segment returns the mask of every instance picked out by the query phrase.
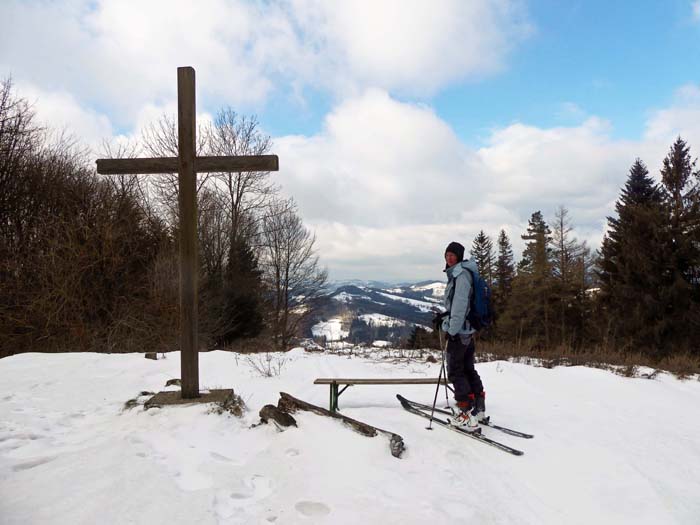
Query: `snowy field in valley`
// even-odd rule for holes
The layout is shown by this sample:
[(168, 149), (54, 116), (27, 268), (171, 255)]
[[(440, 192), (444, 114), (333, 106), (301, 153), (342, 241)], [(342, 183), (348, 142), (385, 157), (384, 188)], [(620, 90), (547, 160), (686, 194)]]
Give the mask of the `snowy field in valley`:
[(410, 305), (416, 308), (422, 312), (432, 312), (435, 307), (435, 304), (429, 302), (412, 299), (407, 298), (395, 295), (379, 292), (379, 295), (383, 296), (396, 301), (405, 303)]
[(358, 299), (364, 299), (369, 301), (373, 301), (370, 297), (361, 295), (356, 295), (350, 294), (346, 292), (342, 292), (333, 296), (332, 299), (343, 303), (348, 303)]
[(342, 319), (338, 318), (332, 318), (331, 320), (320, 322), (311, 327), (313, 337), (325, 337), (327, 341), (339, 341), (345, 338), (349, 335), (349, 330), (342, 330)]
[(412, 290), (419, 291), (431, 290), (432, 295), (438, 298), (443, 299), (446, 287), (446, 283), (442, 282), (435, 282), (429, 284), (420, 286), (416, 285), (410, 287)]
[(377, 313), (372, 314), (363, 314), (358, 316), (358, 320), (359, 319), (371, 326), (386, 326), (390, 327), (405, 326), (407, 323), (403, 320)]
[(244, 356), (220, 351), (200, 354), (201, 388), (234, 388), (250, 408), (243, 418), (209, 413), (206, 405), (123, 410), (124, 403), (144, 390), (161, 391), (167, 380), (179, 376), (179, 355), (175, 352), (156, 362), (139, 355), (23, 354), (0, 360), (0, 522), (4, 525), (55, 524), (289, 524), (318, 523), (351, 524), (499, 523), (536, 524), (696, 524), (700, 522), (700, 380), (681, 381), (663, 373), (654, 379), (624, 378), (602, 370), (579, 367), (547, 369), (506, 362), (494, 362), (477, 365), (488, 391), (488, 408), (494, 422), (536, 434), (533, 440), (514, 438), (486, 428), (483, 433), (526, 452), (523, 457), (514, 457), (440, 427), (426, 431), (426, 421), (404, 411), (394, 398), (396, 393), (427, 403), (433, 402), (433, 385), (351, 387), (339, 398), (342, 413), (403, 436), (407, 448), (400, 460), (390, 454), (387, 437), (366, 438), (337, 421), (310, 413), (295, 414), (300, 427), (281, 432), (268, 424), (252, 428), (263, 405), (277, 402), (280, 390), (327, 408), (329, 387), (312, 385), (315, 377), (437, 377), (439, 365), (417, 360), (377, 360), (357, 356), (308, 353), (298, 349), (285, 354), (272, 354), (272, 365), (282, 372), (276, 377), (263, 377), (258, 370), (267, 366), (264, 356)]

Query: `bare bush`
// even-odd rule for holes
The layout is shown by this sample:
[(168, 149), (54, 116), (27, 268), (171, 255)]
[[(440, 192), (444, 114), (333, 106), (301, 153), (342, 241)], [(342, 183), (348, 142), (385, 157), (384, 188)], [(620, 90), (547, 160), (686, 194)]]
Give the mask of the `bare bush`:
[(274, 377), (280, 375), (287, 361), (287, 359), (281, 356), (268, 352), (267, 352), (253, 356), (247, 356), (246, 361), (257, 373), (263, 377)]

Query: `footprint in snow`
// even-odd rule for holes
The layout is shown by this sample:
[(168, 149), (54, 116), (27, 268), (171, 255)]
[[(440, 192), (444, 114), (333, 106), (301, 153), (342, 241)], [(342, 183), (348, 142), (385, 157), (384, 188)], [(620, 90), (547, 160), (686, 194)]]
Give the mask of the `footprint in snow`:
[(291, 457), (298, 456), (300, 453), (298, 449), (290, 448), (285, 451), (285, 455), (289, 457)]
[(210, 456), (214, 459), (225, 462), (232, 462), (235, 461), (231, 458), (215, 452), (210, 452)]
[(304, 516), (309, 517), (315, 517), (324, 516), (330, 514), (331, 510), (328, 506), (324, 504), (319, 502), (309, 501), (301, 501), (295, 504), (295, 508), (298, 512)]
[(40, 439), (45, 436), (37, 434), (29, 433), (18, 433), (14, 434), (9, 432), (8, 434), (0, 435), (0, 443), (11, 440), (28, 441), (32, 441)]
[[(254, 504), (258, 501), (270, 495), (272, 491), (272, 481), (260, 475), (255, 475), (250, 478), (243, 481), (235, 492), (230, 492), (219, 490), (216, 495), (214, 501), (214, 508), (217, 515), (220, 519), (227, 520), (234, 516), (246, 519), (246, 508)], [(269, 516), (266, 521), (273, 521), (278, 518), (275, 516)], [(250, 521), (241, 521), (241, 523), (247, 523)]]
[(250, 479), (244, 480), (241, 490), (231, 493), (229, 498), (236, 500), (243, 500), (252, 499), (256, 501), (265, 497), (272, 493), (272, 481), (265, 477), (258, 475), (254, 475)]
[(47, 463), (54, 460), (56, 458), (53, 456), (44, 457), (36, 458), (32, 460), (17, 464), (12, 467), (13, 471), (17, 472), (31, 469), (36, 467)]
[(454, 461), (455, 460), (463, 459), (466, 457), (464, 453), (458, 450), (452, 449), (454, 450), (449, 450), (446, 454), (447, 459)]

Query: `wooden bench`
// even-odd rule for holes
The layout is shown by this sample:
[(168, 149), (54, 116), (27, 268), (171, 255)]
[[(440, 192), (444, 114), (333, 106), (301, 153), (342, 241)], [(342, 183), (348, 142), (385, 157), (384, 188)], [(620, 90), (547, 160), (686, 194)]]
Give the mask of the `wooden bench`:
[[(352, 379), (344, 378), (317, 378), (313, 384), (326, 385), (330, 385), (330, 411), (334, 412), (338, 410), (338, 398), (349, 386), (358, 385), (390, 385), (413, 384), (437, 384), (439, 378), (394, 378), (390, 379), (374, 378), (356, 378)], [(447, 384), (444, 378), (439, 382), (442, 384)], [(339, 391), (339, 385), (346, 385), (343, 389)]]

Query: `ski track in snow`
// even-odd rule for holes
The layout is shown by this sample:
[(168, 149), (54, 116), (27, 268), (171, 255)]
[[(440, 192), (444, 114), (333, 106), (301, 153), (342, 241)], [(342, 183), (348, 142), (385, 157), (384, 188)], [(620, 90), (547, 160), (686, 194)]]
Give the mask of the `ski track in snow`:
[[(43, 523), (207, 523), (389, 523), (414, 524), (442, 522), (551, 524), (572, 523), (696, 524), (700, 515), (700, 445), (700, 423), (694, 415), (700, 402), (700, 382), (659, 375), (655, 380), (623, 378), (602, 370), (579, 367), (547, 369), (505, 362), (477, 364), (487, 390), (487, 406), (494, 422), (535, 434), (533, 440), (523, 440), (486, 428), (483, 434), (525, 451), (525, 457), (514, 457), (439, 427), (425, 431), (425, 421), (404, 411), (394, 397), (397, 392), (413, 400), (431, 404), (435, 389), (431, 385), (351, 386), (339, 399), (342, 413), (403, 436), (407, 448), (401, 460), (391, 457), (386, 437), (367, 438), (350, 431), (342, 422), (304, 412), (295, 414), (299, 427), (280, 432), (268, 424), (251, 428), (262, 405), (276, 403), (280, 390), (327, 408), (329, 387), (313, 385), (315, 377), (436, 377), (440, 366), (415, 360), (398, 364), (355, 356), (306, 353), (299, 349), (272, 356), (282, 375), (264, 379), (244, 356), (217, 351), (200, 354), (201, 389), (231, 387), (246, 400), (249, 410), (242, 419), (207, 413), (207, 406), (123, 410), (124, 403), (144, 390), (160, 391), (168, 379), (179, 376), (179, 354), (173, 353), (158, 361), (145, 360), (141, 354), (24, 354), (0, 360), (0, 492), (0, 522), (4, 525)], [(441, 389), (437, 406), (446, 402)]]

